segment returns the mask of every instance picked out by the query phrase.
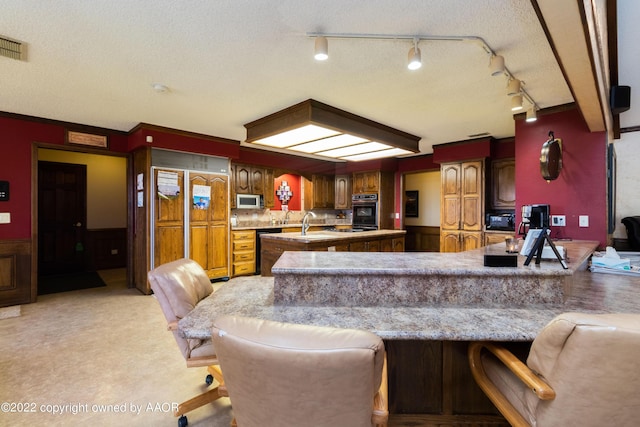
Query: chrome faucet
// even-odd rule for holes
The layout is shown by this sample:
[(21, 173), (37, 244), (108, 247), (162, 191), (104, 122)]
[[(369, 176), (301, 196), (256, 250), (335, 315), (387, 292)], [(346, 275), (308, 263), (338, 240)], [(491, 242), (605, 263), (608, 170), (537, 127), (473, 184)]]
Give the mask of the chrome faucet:
[(308, 211), (304, 216), (302, 220), (302, 235), (306, 235), (306, 233), (309, 227), (310, 227), (309, 222), (309, 215), (313, 216), (315, 219), (316, 215), (316, 214), (311, 211)]
[(292, 211), (287, 210), (286, 214), (285, 215), (284, 224), (288, 224), (289, 222), (289, 216), (291, 212)]

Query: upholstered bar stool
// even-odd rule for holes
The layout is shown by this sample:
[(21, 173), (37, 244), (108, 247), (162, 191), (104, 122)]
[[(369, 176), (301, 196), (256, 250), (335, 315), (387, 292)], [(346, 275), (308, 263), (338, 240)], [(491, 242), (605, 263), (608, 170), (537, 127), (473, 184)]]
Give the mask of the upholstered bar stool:
[(475, 380), (512, 426), (535, 426), (539, 427), (558, 426), (629, 426), (638, 425), (640, 416), (640, 314), (594, 314), (566, 313), (555, 318), (540, 332), (533, 342), (525, 365), (505, 348), (493, 343), (472, 343), (469, 348), (469, 360)]
[(303, 426), (326, 427), (357, 427), (386, 426), (388, 417), (386, 370), (384, 344), (378, 336), (366, 331), (290, 324), (243, 317), (223, 316), (214, 320), (212, 337), (223, 370), (238, 427)]
[(174, 416), (179, 417), (178, 426), (183, 427), (189, 424), (185, 414), (190, 411), (228, 395), (225, 388), (223, 375), (218, 365), (218, 361), (212, 340), (186, 339), (181, 336), (177, 329), (177, 322), (188, 314), (200, 301), (208, 296), (214, 291), (207, 274), (199, 264), (191, 259), (184, 258), (158, 266), (148, 273), (148, 279), (165, 317), (168, 323), (167, 329), (172, 332), (188, 367), (202, 367), (206, 366), (209, 373), (206, 380), (207, 384), (211, 384), (214, 378), (218, 381), (219, 386), (180, 404)]

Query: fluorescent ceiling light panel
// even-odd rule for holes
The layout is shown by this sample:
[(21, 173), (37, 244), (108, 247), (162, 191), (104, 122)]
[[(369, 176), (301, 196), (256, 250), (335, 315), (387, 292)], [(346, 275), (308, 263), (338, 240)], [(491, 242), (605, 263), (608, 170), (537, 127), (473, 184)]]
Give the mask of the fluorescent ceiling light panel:
[(253, 144), (288, 150), (294, 153), (302, 153), (322, 156), (335, 160), (339, 157), (347, 158), (352, 154), (359, 154), (375, 151), (383, 151), (389, 148), (401, 148), (401, 154), (419, 153), (419, 137), (314, 100), (309, 99), (246, 124), (247, 133), (246, 144)]
[(399, 156), (403, 155), (414, 154), (410, 151), (398, 148), (389, 148), (391, 149), (373, 152), (354, 155), (351, 156), (341, 157), (342, 160), (353, 161), (360, 161), (391, 157)]
[(377, 151), (393, 148), (388, 145), (375, 142), (368, 142), (349, 146), (332, 150), (324, 151), (316, 153), (316, 154), (329, 157), (339, 158), (352, 155)]
[(329, 129), (314, 125), (307, 125), (302, 127), (284, 132), (279, 134), (253, 141), (256, 144), (265, 145), (277, 148), (286, 148), (293, 145), (299, 144), (303, 142), (312, 141), (340, 134), (339, 132)]
[(330, 137), (293, 146), (289, 147), (292, 150), (308, 153), (314, 153), (343, 147), (367, 141), (367, 139), (347, 134), (342, 134)]

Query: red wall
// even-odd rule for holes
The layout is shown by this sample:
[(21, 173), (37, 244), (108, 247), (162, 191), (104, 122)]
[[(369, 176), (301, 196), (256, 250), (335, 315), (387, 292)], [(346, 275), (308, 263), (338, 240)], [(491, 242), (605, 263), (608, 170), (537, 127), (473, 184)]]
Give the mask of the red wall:
[[(11, 216), (11, 224), (0, 224), (0, 239), (31, 239), (31, 217), (32, 143), (36, 142), (63, 145), (65, 141), (65, 132), (67, 128), (64, 123), (41, 120), (28, 120), (16, 115), (0, 115), (0, 147), (2, 151), (0, 158), (0, 180), (9, 181), (10, 185), (10, 201), (0, 202), (0, 212), (8, 212)], [(124, 133), (107, 131), (109, 142), (110, 151), (122, 152), (126, 151), (127, 137)], [(73, 130), (88, 131), (74, 126)]]
[[(288, 209), (291, 211), (297, 211), (301, 210), (301, 177), (298, 175), (284, 174), (274, 179), (274, 191), (278, 189), (283, 181), (287, 181), (293, 193), (288, 203)], [(273, 210), (282, 210), (282, 204), (276, 194), (275, 198), (275, 202)]]
[[(551, 215), (566, 215), (566, 227), (552, 227), (552, 237), (599, 241), (602, 248), (607, 244), (606, 153), (607, 141), (605, 132), (590, 133), (577, 109), (547, 115), (540, 115), (535, 123), (527, 123), (523, 120), (516, 120), (515, 142), (516, 166), (516, 222), (520, 223), (520, 209), (523, 204), (550, 204)], [(547, 141), (550, 130), (554, 132), (555, 137), (561, 139), (563, 144), (563, 166), (558, 179), (548, 182), (541, 177), (539, 160), (543, 143)], [(580, 228), (577, 221), (580, 215), (589, 215), (589, 228)]]

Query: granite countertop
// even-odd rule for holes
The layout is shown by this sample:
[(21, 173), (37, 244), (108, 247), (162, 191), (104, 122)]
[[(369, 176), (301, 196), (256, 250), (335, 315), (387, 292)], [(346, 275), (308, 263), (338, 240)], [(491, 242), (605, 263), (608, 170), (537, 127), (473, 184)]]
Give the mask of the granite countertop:
[(216, 316), (227, 314), (254, 317), (292, 323), (360, 329), (372, 331), (384, 339), (399, 340), (405, 339), (467, 341), (485, 340), (494, 341), (531, 341), (546, 324), (559, 314), (573, 311), (597, 313), (640, 313), (640, 278), (582, 271), (577, 271), (575, 283), (567, 300), (563, 303), (542, 306), (534, 305), (516, 308), (446, 307), (436, 305), (420, 307), (304, 307), (274, 305), (273, 278), (250, 276), (235, 278), (224, 284), (214, 293), (199, 303), (193, 311), (179, 322), (179, 329), (185, 337), (205, 339), (210, 337), (212, 323)]
[(351, 232), (343, 232), (327, 230), (321, 231), (307, 232), (305, 236), (297, 233), (272, 233), (261, 235), (261, 239), (296, 241), (308, 243), (309, 242), (317, 242), (343, 240), (358, 238), (377, 238), (387, 236), (392, 237), (406, 234), (406, 230), (378, 230)]
[[(529, 266), (524, 266), (525, 257), (518, 255), (518, 267), (483, 267), (485, 254), (504, 254), (504, 243), (496, 244), (469, 251), (455, 253), (415, 252), (311, 252), (293, 251), (283, 253), (271, 270), (275, 274), (328, 274), (342, 275), (347, 274), (370, 275), (390, 274), (397, 275), (444, 275), (513, 276), (545, 275), (550, 276), (566, 276), (580, 268), (584, 268), (584, 264), (597, 246), (598, 241), (573, 241), (565, 243), (567, 251), (568, 270), (563, 269), (558, 262), (544, 260), (538, 266), (533, 259)], [(287, 236), (288, 232), (264, 235), (263, 238), (290, 239), (300, 239), (306, 236)], [(371, 233), (400, 232), (404, 230), (380, 230), (371, 232), (349, 233), (333, 233), (331, 234), (364, 235)], [(332, 232), (318, 232), (319, 237)]]

